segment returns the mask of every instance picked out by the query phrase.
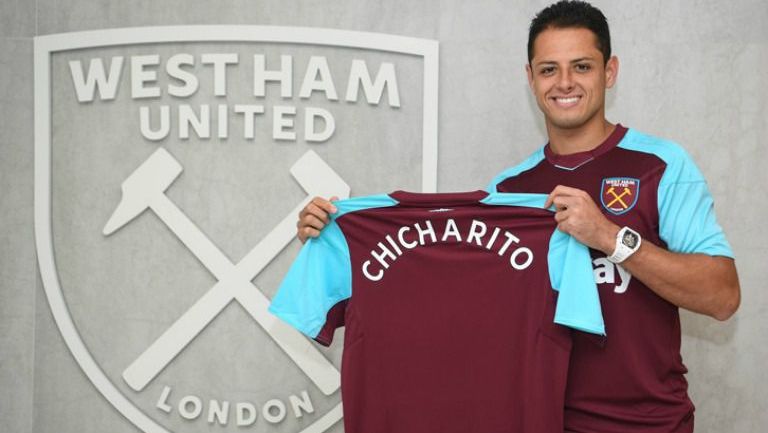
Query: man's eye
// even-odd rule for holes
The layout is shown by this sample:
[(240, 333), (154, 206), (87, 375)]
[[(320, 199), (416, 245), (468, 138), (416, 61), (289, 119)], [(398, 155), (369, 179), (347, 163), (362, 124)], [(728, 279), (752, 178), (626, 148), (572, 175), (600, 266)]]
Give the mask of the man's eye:
[(586, 72), (590, 70), (591, 70), (591, 66), (587, 64), (576, 64), (575, 67), (576, 70), (580, 72)]
[(554, 68), (552, 67), (546, 67), (540, 69), (540, 74), (545, 75), (550, 75), (554, 72)]

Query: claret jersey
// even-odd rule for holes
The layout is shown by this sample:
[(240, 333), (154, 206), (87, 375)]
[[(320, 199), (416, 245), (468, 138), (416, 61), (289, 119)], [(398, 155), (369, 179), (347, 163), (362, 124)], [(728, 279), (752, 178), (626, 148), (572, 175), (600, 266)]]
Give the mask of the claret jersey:
[[(592, 251), (594, 276), (599, 288), (605, 323), (612, 336), (603, 344), (596, 344), (583, 334), (575, 334), (566, 396), (565, 431), (585, 433), (689, 433), (693, 431), (693, 406), (687, 394), (686, 370), (680, 354), (681, 335), (678, 308), (658, 296), (620, 266), (613, 265), (602, 253)], [(553, 154), (548, 146), (542, 148), (524, 162), (501, 173), (489, 186), (489, 191), (548, 193), (558, 185), (574, 187), (588, 192), (607, 217), (619, 226), (629, 226), (641, 234), (644, 242), (651, 242), (675, 252), (733, 257), (729, 244), (715, 218), (713, 201), (703, 176), (686, 152), (676, 144), (618, 125), (605, 142), (592, 151), (563, 156)]]
[(355, 433), (561, 433), (564, 398), (572, 331), (605, 335), (588, 249), (557, 229), (551, 210), (543, 209), (545, 194), (490, 194), (478, 191), (452, 194), (420, 194), (403, 192), (344, 200), (335, 203), (339, 210), (317, 238), (308, 241), (291, 267), (270, 306), (270, 311), (308, 336), (329, 345), (338, 326), (345, 326), (341, 376), (345, 432)]

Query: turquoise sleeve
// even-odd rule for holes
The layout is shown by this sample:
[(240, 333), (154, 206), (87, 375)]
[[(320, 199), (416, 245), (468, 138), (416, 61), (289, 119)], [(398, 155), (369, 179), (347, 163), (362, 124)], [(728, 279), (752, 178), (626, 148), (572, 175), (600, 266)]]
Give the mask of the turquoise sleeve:
[(658, 187), (657, 195), (659, 218), (659, 235), (670, 251), (682, 253), (700, 253), (715, 256), (733, 257), (733, 253), (721, 227), (717, 223), (714, 210), (714, 202), (702, 173), (685, 150), (675, 143), (640, 133), (630, 128), (619, 147), (634, 151), (653, 154), (662, 160), (666, 165)]
[(682, 253), (699, 253), (714, 256), (724, 256), (733, 258), (733, 253), (722, 229), (717, 222), (714, 210), (714, 202), (706, 183), (695, 165), (691, 162), (680, 167), (668, 167), (663, 176), (659, 188), (658, 197), (660, 237), (666, 242), (669, 250)]
[(349, 250), (345, 237), (334, 219), (323, 230), (319, 237), (308, 240), (293, 263), (273, 299), (269, 308), (270, 312), (311, 338), (316, 338), (325, 323), (328, 311), (337, 303), (351, 296), (351, 266)]
[(605, 329), (597, 287), (594, 279), (592, 263), (588, 248), (569, 235), (555, 228), (550, 240), (548, 260), (551, 283), (552, 287), (559, 292), (554, 321), (556, 323), (586, 332), (605, 335)]

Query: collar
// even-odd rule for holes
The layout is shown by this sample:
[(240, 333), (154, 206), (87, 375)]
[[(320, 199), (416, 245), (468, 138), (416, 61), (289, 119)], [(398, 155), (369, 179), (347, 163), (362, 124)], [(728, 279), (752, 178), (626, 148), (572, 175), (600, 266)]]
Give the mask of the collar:
[(418, 193), (403, 191), (396, 191), (390, 194), (390, 197), (394, 199), (402, 205), (425, 206), (450, 206), (472, 204), (476, 204), (488, 195), (487, 191), (477, 190), (478, 191), (449, 193)]
[(620, 124), (617, 124), (613, 132), (598, 146), (592, 150), (564, 155), (555, 154), (551, 149), (549, 142), (544, 148), (544, 153), (547, 160), (556, 167), (567, 170), (574, 170), (598, 157), (614, 148), (623, 138), (628, 130), (627, 128)]

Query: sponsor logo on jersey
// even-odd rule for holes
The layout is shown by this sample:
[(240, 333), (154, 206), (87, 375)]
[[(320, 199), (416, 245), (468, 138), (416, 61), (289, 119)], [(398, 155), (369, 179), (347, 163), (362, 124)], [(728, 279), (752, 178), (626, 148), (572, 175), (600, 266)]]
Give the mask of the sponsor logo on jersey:
[(613, 177), (603, 179), (601, 187), (601, 201), (602, 205), (606, 210), (615, 215), (621, 215), (629, 211), (636, 205), (639, 193), (640, 182), (639, 179), (624, 177)]

